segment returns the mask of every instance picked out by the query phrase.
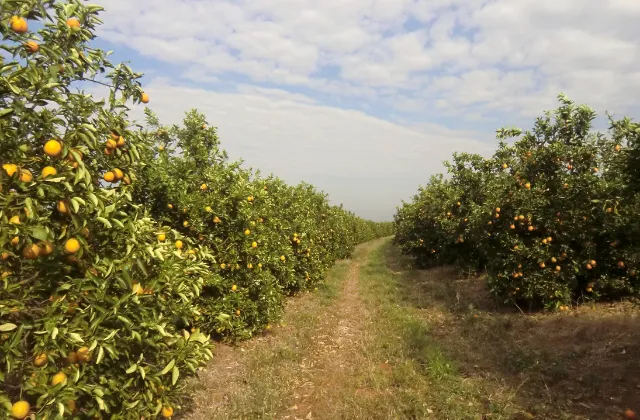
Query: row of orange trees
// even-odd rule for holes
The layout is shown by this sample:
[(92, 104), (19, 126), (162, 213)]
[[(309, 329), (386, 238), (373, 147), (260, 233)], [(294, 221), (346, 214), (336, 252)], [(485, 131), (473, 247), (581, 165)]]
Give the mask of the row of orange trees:
[[(136, 74), (128, 66), (111, 64), (105, 52), (91, 47), (101, 8), (78, 1), (7, 0), (0, 3), (0, 26), (3, 52), (0, 65), (0, 413), (17, 418), (93, 418), (134, 419), (172, 416), (180, 407), (184, 381), (211, 357), (210, 334), (225, 339), (246, 338), (278, 319), (284, 295), (315, 288), (334, 259), (348, 257), (356, 243), (388, 233), (390, 226), (365, 221), (330, 203), (310, 185), (289, 186), (275, 177), (264, 178), (228, 161), (214, 130), (195, 110), (187, 115), (182, 126), (163, 127), (149, 111), (147, 127), (133, 126), (128, 119), (129, 105), (149, 102)], [(109, 95), (102, 101), (82, 92), (82, 87), (90, 82), (109, 86)]]
[(505, 301), (565, 309), (573, 302), (636, 295), (640, 286), (640, 252), (638, 215), (640, 210), (639, 181), (640, 125), (626, 118), (618, 120), (611, 118), (609, 135), (593, 132), (591, 126), (596, 114), (586, 106), (578, 106), (561, 94), (558, 108), (537, 119), (532, 130), (502, 129), (498, 131), (499, 147), (491, 158), (464, 153), (454, 154), (452, 161), (445, 163), (449, 174), (433, 176), (411, 201), (400, 206), (395, 217), (395, 241), (423, 266), (452, 264), (466, 270), (487, 272), (491, 291)]

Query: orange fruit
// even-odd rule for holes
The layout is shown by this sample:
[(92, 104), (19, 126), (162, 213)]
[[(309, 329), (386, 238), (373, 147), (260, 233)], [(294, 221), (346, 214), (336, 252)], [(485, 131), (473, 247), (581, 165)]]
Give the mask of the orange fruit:
[(629, 409), (627, 409), (626, 411), (625, 409), (624, 415), (626, 419), (635, 419), (637, 418), (636, 414), (633, 410)]
[(280, 260), (283, 261), (287, 260), (286, 259), (286, 258), (283, 254), (281, 257), (280, 255)]
[(33, 178), (33, 177), (32, 173), (28, 170), (24, 169), (20, 169), (19, 173), (19, 177), (20, 181), (25, 182), (23, 183), (28, 183), (32, 182)]
[(237, 292), (237, 285), (233, 284), (235, 285), (232, 285), (231, 290), (235, 292), (236, 290)]
[(117, 144), (116, 140), (110, 139), (108, 139), (105, 144), (105, 147), (108, 149), (112, 150), (116, 148), (117, 148)]
[(617, 152), (621, 150), (621, 147), (618, 143), (616, 146), (615, 144), (614, 150)]
[(167, 206), (169, 209), (173, 209), (173, 205), (172, 204), (168, 204)]
[(257, 248), (258, 245), (257, 242), (253, 241), (255, 242), (252, 242), (251, 246), (253, 247), (251, 248)]
[(183, 247), (183, 242), (181, 240), (177, 240), (175, 243), (175, 247), (178, 249), (182, 249)]
[(49, 176), (56, 175), (57, 173), (57, 169), (51, 166), (46, 166), (48, 167), (43, 168), (42, 173), (42, 178), (45, 179)]
[(51, 382), (52, 385), (55, 386), (59, 384), (64, 382), (67, 378), (66, 374), (63, 372), (59, 372), (53, 376)]
[(203, 183), (202, 185), (201, 183), (200, 190), (202, 191), (206, 191), (208, 187), (207, 188), (207, 184)]
[(165, 418), (171, 418), (173, 415), (174, 411), (172, 407), (168, 406), (164, 406), (162, 409), (162, 416)]
[(65, 243), (64, 247), (65, 251), (69, 254), (73, 254), (79, 251), (80, 249), (80, 244), (78, 240), (74, 238), (69, 238)]
[(27, 41), (24, 45), (27, 51), (32, 54), (37, 53), (39, 50), (39, 44), (34, 41)]
[(591, 264), (587, 263), (586, 266), (587, 270), (591, 270), (593, 267)]
[(11, 177), (12, 176), (18, 171), (18, 169), (17, 165), (8, 163), (2, 165), (3, 168), (7, 174), (7, 175)]
[(9, 220), (9, 223), (14, 224), (21, 224), (19, 216), (15, 215), (16, 216), (12, 216)]
[(120, 148), (125, 146), (125, 141), (124, 137), (120, 136), (119, 137), (117, 140), (117, 147), (119, 147)]
[(24, 419), (28, 416), (31, 409), (30, 405), (27, 401), (21, 400), (13, 404), (11, 408), (11, 415), (14, 419), (18, 419), (20, 420)]
[(157, 236), (158, 241), (163, 242), (166, 240), (166, 235), (163, 233), (159, 234)]
[(67, 19), (66, 23), (68, 27), (73, 29), (80, 28), (81, 25), (78, 19), (76, 18), (70, 18), (68, 19)]
[(122, 170), (118, 168), (114, 168), (113, 170), (114, 176), (116, 180), (121, 180), (124, 176), (124, 174)]
[(244, 232), (245, 235), (250, 235), (250, 233), (251, 233), (249, 229), (246, 229)]
[(220, 268), (224, 270), (226, 268), (226, 264), (222, 263), (221, 265), (220, 263)]
[(531, 188), (531, 184), (527, 182), (524, 186), (525, 186), (526, 189), (530, 189)]
[(77, 361), (81, 363), (89, 361), (91, 356), (88, 347), (82, 347), (77, 350), (76, 354), (77, 358)]
[(108, 171), (103, 175), (103, 179), (107, 182), (108, 182), (112, 183), (115, 179), (115, 175), (114, 172), (110, 171)]
[(33, 366), (40, 367), (44, 366), (47, 362), (48, 361), (47, 356), (45, 353), (42, 353), (35, 356), (33, 364), (35, 365)]
[(23, 18), (19, 16), (13, 16), (10, 20), (10, 26), (13, 31), (20, 34), (26, 33), (28, 29), (28, 25), (27, 21)]
[(623, 268), (625, 267), (625, 263), (622, 261), (618, 261), (617, 266), (619, 268)]
[(40, 254), (44, 256), (48, 256), (48, 255), (52, 254), (54, 249), (52, 244), (48, 241), (40, 241), (38, 245), (40, 249)]
[(39, 247), (35, 244), (30, 244), (32, 245), (29, 245), (23, 249), (23, 257), (26, 259), (35, 259), (40, 255), (41, 251)]
[(140, 101), (145, 104), (149, 102), (149, 98), (148, 94), (147, 94), (143, 92), (140, 97)]
[(58, 200), (56, 207), (59, 212), (63, 214), (67, 214), (69, 211), (68, 207), (65, 201), (61, 200), (59, 202)]

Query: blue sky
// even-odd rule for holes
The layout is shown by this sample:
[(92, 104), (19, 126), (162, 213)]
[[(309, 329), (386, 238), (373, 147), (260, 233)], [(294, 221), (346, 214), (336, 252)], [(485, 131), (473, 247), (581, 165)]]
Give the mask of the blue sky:
[[(151, 98), (150, 106), (166, 124), (178, 122), (185, 111), (195, 107), (207, 115), (211, 124), (218, 127), (223, 144), (233, 158), (243, 158), (248, 166), (276, 174), (289, 182), (309, 181), (328, 193), (331, 199), (367, 218), (389, 221), (401, 200), (410, 198), (418, 186), (443, 169), (442, 162), (457, 150), (490, 154), (495, 146), (494, 130), (507, 124), (528, 128), (543, 110), (553, 108), (561, 90), (580, 103), (587, 103), (602, 115), (606, 109), (618, 115), (638, 115), (640, 86), (640, 28), (640, 3), (636, 0), (562, 0), (178, 0), (98, 0), (106, 9), (96, 45), (114, 51), (113, 61), (130, 61), (134, 69), (145, 73), (144, 85)], [(597, 120), (598, 128), (606, 127), (604, 119)]]

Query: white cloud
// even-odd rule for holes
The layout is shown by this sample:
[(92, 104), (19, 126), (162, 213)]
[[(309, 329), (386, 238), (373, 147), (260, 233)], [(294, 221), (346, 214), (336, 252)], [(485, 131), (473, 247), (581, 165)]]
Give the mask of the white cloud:
[[(154, 103), (164, 117), (174, 119), (181, 103), (204, 109), (219, 126), (232, 155), (245, 157), (252, 165), (292, 179), (316, 180), (338, 199), (372, 212), (395, 205), (375, 197), (363, 175), (376, 179), (378, 198), (405, 195), (442, 167), (438, 165), (454, 148), (476, 150), (485, 147), (475, 140), (486, 136), (433, 125), (437, 120), (459, 121), (484, 133), (508, 123), (531, 118), (556, 105), (556, 95), (562, 91), (578, 102), (586, 102), (600, 112), (608, 110), (620, 115), (640, 110), (636, 99), (640, 93), (640, 28), (640, 1), (632, 0), (308, 0), (97, 0), (107, 8), (100, 36), (108, 41), (130, 47), (141, 55), (171, 64), (182, 81), (224, 84), (227, 94), (180, 88), (180, 79), (145, 87), (156, 90)], [(369, 117), (362, 113), (323, 106), (330, 103), (378, 114), (388, 113), (387, 120), (402, 121), (402, 125)]]
[[(452, 152), (462, 150), (487, 154), (494, 148), (493, 142), (482, 142), (492, 137), (471, 132), (452, 130), (436, 125), (423, 124), (409, 127), (372, 117), (358, 111), (338, 109), (311, 103), (306, 97), (282, 95), (278, 92), (245, 86), (240, 93), (222, 93), (174, 85), (165, 80), (156, 80), (144, 86), (151, 98), (150, 106), (165, 124), (178, 123), (186, 111), (194, 107), (206, 114), (211, 124), (218, 127), (222, 143), (234, 159), (244, 158), (246, 165), (259, 169), (264, 173), (271, 172), (292, 183), (303, 181), (310, 182), (327, 192), (335, 203), (344, 203), (346, 207), (365, 217), (380, 219), (390, 219), (397, 204), (411, 196), (419, 184), (425, 183), (429, 175), (443, 170), (442, 162), (450, 157)], [(133, 115), (142, 119), (142, 107), (135, 107)]]

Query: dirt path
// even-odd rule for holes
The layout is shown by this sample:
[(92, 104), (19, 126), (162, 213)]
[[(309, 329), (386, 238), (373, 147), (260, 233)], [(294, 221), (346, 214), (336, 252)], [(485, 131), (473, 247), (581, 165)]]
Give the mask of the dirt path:
[(214, 360), (191, 386), (194, 401), (182, 419), (368, 419), (487, 419), (494, 420), (539, 419), (577, 420), (620, 418), (626, 409), (640, 411), (638, 368), (640, 333), (636, 327), (640, 312), (631, 304), (582, 305), (569, 313), (525, 313), (499, 305), (489, 297), (484, 278), (460, 278), (450, 269), (417, 270), (384, 238), (358, 247), (352, 260), (337, 262), (320, 291), (289, 300), (282, 325), (237, 347), (219, 346)]
[[(334, 399), (343, 397), (344, 385), (354, 374), (353, 354), (362, 344), (361, 339), (369, 316), (358, 291), (361, 266), (373, 250), (379, 247), (385, 240), (376, 240), (357, 247), (352, 260), (338, 262), (328, 277), (326, 285), (318, 294), (308, 294), (291, 299), (288, 303), (282, 323), (267, 334), (242, 343), (235, 347), (219, 345), (213, 360), (197, 381), (191, 385), (193, 392), (193, 409), (183, 417), (193, 419), (265, 418), (296, 419), (337, 418), (331, 415)], [(335, 387), (335, 383), (342, 383), (341, 387)]]

